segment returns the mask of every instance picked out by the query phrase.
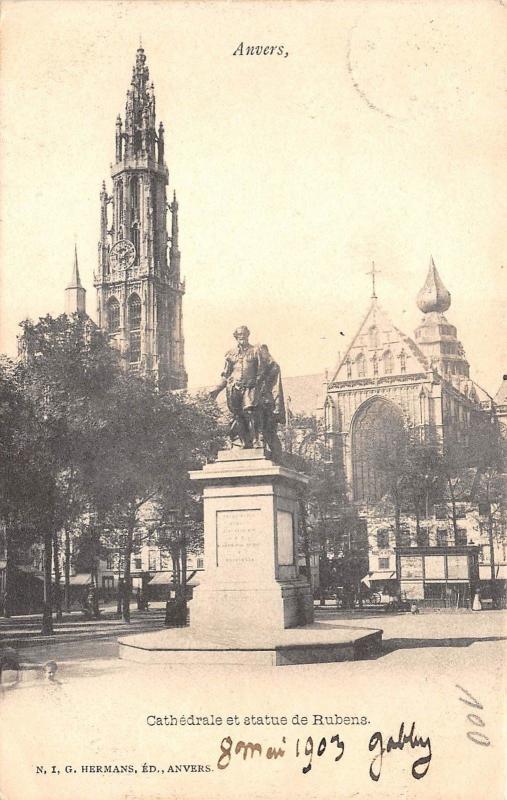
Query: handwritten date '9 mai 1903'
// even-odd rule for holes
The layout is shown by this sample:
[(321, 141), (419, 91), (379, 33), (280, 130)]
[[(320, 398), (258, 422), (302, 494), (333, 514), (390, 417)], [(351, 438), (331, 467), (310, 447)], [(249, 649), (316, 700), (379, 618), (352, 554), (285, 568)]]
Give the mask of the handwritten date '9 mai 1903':
[[(432, 756), (430, 737), (419, 736), (416, 732), (415, 721), (408, 728), (402, 722), (397, 735), (384, 735), (379, 731), (372, 734), (369, 740), (368, 750), (372, 757), (369, 766), (369, 777), (376, 782), (380, 779), (384, 757), (394, 751), (408, 750), (417, 752), (417, 757), (413, 761), (411, 767), (412, 777), (417, 780), (423, 778), (428, 772)], [(233, 741), (232, 737), (226, 735), (221, 742), (217, 767), (222, 770), (227, 768), (233, 760), (264, 759), (269, 761), (284, 758), (291, 748), (284, 735), (279, 744), (272, 744), (267, 747), (258, 742)], [(345, 743), (338, 733), (329, 736), (297, 738), (293, 752), (297, 758), (303, 760), (302, 773), (307, 775), (318, 761), (325, 758), (339, 762), (346, 752)]]

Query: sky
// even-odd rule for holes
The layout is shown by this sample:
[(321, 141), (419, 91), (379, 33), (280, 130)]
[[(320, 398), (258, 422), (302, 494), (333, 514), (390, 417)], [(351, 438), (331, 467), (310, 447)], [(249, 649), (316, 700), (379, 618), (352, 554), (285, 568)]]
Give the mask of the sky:
[[(507, 8), (496, 0), (454, 2), (206, 2), (7, 1), (2, 4), (1, 116), (0, 351), (14, 355), (18, 321), (63, 312), (64, 285), (70, 280), (75, 239), (89, 314), (95, 315), (94, 273), (99, 232), (99, 190), (104, 178), (109, 189), (116, 114), (122, 113), (140, 35), (155, 88), (158, 119), (164, 120), (171, 193), (176, 188), (180, 206), (180, 244), (186, 288), (184, 315), (186, 362), (191, 387), (215, 383), (236, 326), (246, 322), (255, 341), (266, 341), (286, 376), (332, 371), (370, 305), (372, 259), (377, 266), (377, 295), (397, 326), (410, 336), (421, 318), (414, 299), (424, 282), (431, 254), (453, 301), (446, 318), (458, 328), (476, 382), (494, 394), (507, 370), (505, 314), (507, 186), (505, 77)], [(241, 44), (283, 46), (285, 55), (233, 55)]]

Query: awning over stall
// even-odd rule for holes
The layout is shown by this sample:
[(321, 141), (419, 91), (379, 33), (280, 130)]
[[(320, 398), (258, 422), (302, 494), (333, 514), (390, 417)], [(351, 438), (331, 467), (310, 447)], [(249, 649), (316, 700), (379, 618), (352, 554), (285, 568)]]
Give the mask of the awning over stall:
[(160, 571), (155, 574), (153, 578), (148, 582), (148, 585), (168, 585), (172, 583), (172, 571)]
[(369, 573), (360, 581), (369, 587), (372, 581), (387, 581), (396, 579), (396, 574), (395, 570), (390, 572), (373, 572)]
[[(166, 586), (173, 591), (177, 586), (173, 581), (173, 575), (172, 571), (160, 571), (155, 574), (153, 578), (149, 581), (148, 585), (151, 586), (155, 585)], [(188, 579), (186, 585), (189, 587), (194, 588), (200, 584), (193, 579)]]
[(384, 580), (382, 581), (392, 580), (396, 579), (396, 574), (395, 570), (390, 572), (374, 572), (369, 576), (371, 581), (379, 581)]
[(92, 584), (92, 579), (91, 574), (79, 574), (70, 577), (69, 581), (69, 585), (74, 586), (84, 586)]

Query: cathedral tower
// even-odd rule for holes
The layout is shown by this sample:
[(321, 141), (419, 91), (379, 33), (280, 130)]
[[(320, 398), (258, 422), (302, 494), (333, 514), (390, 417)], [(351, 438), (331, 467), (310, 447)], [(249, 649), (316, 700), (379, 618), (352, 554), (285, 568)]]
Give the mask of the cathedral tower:
[[(186, 388), (187, 380), (184, 364), (184, 345), (182, 321), (182, 300), (184, 285), (180, 277), (180, 255), (178, 243), (178, 204), (174, 193), (171, 205), (167, 201), (168, 170), (164, 158), (164, 127), (162, 122), (156, 127), (154, 88), (149, 76), (144, 49), (139, 46), (126, 103), (124, 121), (119, 114), (116, 121), (115, 162), (112, 168), (113, 190), (109, 196), (104, 182), (101, 190), (100, 236), (96, 279), (99, 327), (108, 332), (114, 346), (118, 347), (132, 369), (155, 375), (160, 387), (174, 389)], [(171, 237), (167, 231), (167, 210), (171, 211)]]

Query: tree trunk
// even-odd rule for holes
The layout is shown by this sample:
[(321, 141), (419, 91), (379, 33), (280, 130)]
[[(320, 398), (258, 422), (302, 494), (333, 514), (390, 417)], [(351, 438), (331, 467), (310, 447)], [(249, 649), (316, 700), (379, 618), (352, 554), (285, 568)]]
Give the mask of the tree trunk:
[(116, 612), (118, 616), (122, 616), (123, 600), (123, 582), (121, 566), (121, 548), (119, 548), (118, 555), (118, 574), (117, 597), (117, 610)]
[(176, 591), (181, 582), (181, 567), (179, 557), (179, 548), (173, 546), (171, 549), (171, 557), (173, 568), (173, 583)]
[(56, 616), (57, 621), (62, 621), (61, 591), (60, 583), (61, 579), (60, 560), (59, 556), (58, 537), (56, 530), (53, 536), (53, 550), (54, 568), (55, 576), (54, 593)]
[(135, 511), (129, 521), (125, 545), (125, 560), (124, 573), (123, 596), (123, 621), (129, 624), (131, 620), (130, 611), (131, 585), (131, 558), (133, 550), (133, 536), (135, 524)]
[(420, 530), (420, 511), (419, 506), (416, 502), (415, 510), (416, 524), (416, 538), (419, 542), (421, 533)]
[(488, 537), (488, 541), (490, 553), (490, 568), (491, 590), (491, 595), (493, 603), (493, 607), (497, 608), (496, 578), (496, 574), (495, 576), (496, 569), (494, 547), (494, 538), (493, 534), (494, 530), (494, 523), (491, 502), (488, 497), (488, 512), (487, 517)]
[(180, 550), (181, 554), (181, 601), (183, 609), (184, 619), (186, 625), (187, 607), (187, 549), (186, 530), (182, 526), (181, 541), (181, 546)]
[(91, 571), (92, 584), (95, 590), (93, 593), (92, 606), (92, 618), (98, 619), (100, 615), (99, 604), (99, 600), (98, 567), (98, 558), (94, 553)]
[(363, 601), (361, 585), (361, 579), (357, 577), (356, 582), (356, 591), (358, 599), (358, 605), (360, 609), (363, 609)]
[(401, 534), (400, 536), (401, 524), (401, 514), (400, 505), (397, 495), (394, 499), (394, 503), (395, 541), (395, 545), (396, 551), (400, 546), (400, 542)]
[[(320, 523), (321, 525), (319, 533), (319, 567), (322, 559), (326, 564), (328, 563), (327, 546), (327, 532), (326, 521), (321, 509), (319, 509)], [(325, 606), (325, 593), (322, 588), (322, 585), (319, 585), (319, 603), (321, 606)], [(309, 554), (308, 532), (307, 531), (306, 546), (308, 549), (308, 562), (305, 556), (305, 563), (306, 569), (311, 571), (311, 564)]]
[(299, 507), (301, 523), (301, 527), (303, 536), (303, 547), (305, 562), (305, 567), (307, 576), (313, 597), (313, 584), (311, 568), (311, 559), (309, 539), (307, 520), (307, 511), (305, 502), (303, 498), (299, 498)]
[(52, 604), (52, 554), (53, 536), (52, 532), (44, 533), (44, 591), (43, 612), (41, 633), (45, 635), (53, 635)]
[(93, 618), (98, 619), (100, 615), (99, 602), (99, 586), (98, 582), (99, 562), (100, 539), (99, 516), (97, 512), (96, 516), (97, 518), (93, 527), (93, 536), (92, 567), (91, 571), (93, 584), (95, 587), (95, 591), (93, 595), (92, 614)]
[(2, 610), (4, 618), (10, 618), (12, 611), (12, 599), (11, 595), (12, 579), (12, 569), (13, 565), (12, 552), (12, 532), (11, 528), (12, 524), (12, 520), (10, 519), (6, 521), (5, 534), (5, 559), (4, 584), (2, 603)]
[(456, 501), (454, 493), (454, 487), (452, 484), (452, 478), (448, 482), (450, 492), (451, 502), (451, 507), (452, 521), (454, 536), (454, 543), (456, 547), (458, 544), (458, 537), (457, 516)]
[(118, 579), (117, 598), (117, 608), (116, 612), (117, 616), (121, 616), (123, 608), (123, 579)]
[(64, 605), (66, 612), (70, 612), (70, 535), (67, 525), (64, 532), (65, 536), (65, 552), (64, 575)]

